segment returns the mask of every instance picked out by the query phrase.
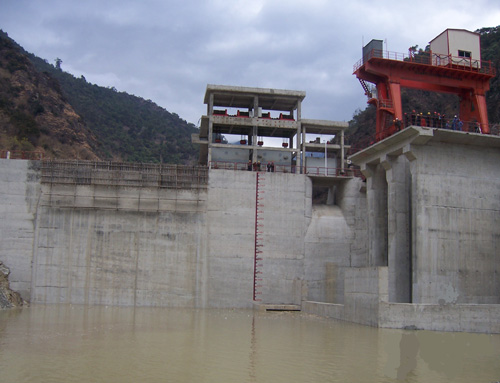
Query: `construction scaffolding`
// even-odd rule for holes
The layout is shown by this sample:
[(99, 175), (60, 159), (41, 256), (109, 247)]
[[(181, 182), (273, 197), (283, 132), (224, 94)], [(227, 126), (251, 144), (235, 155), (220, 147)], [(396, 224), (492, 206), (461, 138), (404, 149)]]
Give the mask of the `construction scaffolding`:
[(49, 184), (92, 185), (129, 187), (181, 189), (206, 189), (208, 182), (208, 168), (204, 166), (194, 166), (159, 164), (106, 162), (84, 161), (47, 160), (42, 162), (42, 173), (41, 182)]

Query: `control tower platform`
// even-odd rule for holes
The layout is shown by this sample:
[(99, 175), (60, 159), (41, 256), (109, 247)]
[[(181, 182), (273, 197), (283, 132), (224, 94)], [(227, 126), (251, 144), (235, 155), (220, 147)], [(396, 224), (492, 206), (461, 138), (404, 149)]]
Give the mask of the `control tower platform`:
[[(207, 105), (207, 114), (202, 116), (199, 135), (193, 135), (192, 142), (200, 145), (200, 164), (205, 164), (211, 167), (217, 162), (225, 161), (238, 164), (236, 168), (241, 169), (249, 163), (260, 163), (264, 166), (271, 162), (285, 171), (302, 173), (307, 165), (306, 152), (326, 152), (326, 168), (343, 168), (346, 148), (344, 141), (344, 131), (349, 125), (345, 122), (306, 119), (302, 119), (302, 102), (307, 94), (303, 91), (219, 85), (208, 84), (203, 102)], [(307, 142), (307, 133), (330, 137), (335, 136), (333, 143)]]

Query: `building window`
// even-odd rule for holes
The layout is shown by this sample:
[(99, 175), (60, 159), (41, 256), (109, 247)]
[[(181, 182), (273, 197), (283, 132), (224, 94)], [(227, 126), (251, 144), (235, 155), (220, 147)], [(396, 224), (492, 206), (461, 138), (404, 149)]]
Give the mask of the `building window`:
[(461, 57), (467, 58), (471, 58), (471, 52), (469, 51), (458, 50), (458, 56)]

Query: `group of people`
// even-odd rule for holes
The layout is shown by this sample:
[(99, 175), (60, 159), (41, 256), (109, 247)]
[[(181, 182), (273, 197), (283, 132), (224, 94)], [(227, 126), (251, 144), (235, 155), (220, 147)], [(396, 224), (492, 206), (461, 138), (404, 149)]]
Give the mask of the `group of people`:
[[(253, 162), (250, 160), (248, 161), (247, 170), (250, 171), (261, 171), (261, 162), (259, 161), (255, 162), (251, 163)], [(272, 162), (268, 162), (266, 166), (267, 170), (267, 172), (274, 172), (275, 170), (275, 166), (274, 162), (270, 161)]]
[[(445, 129), (458, 130), (462, 130), (463, 123), (456, 114), (452, 119), (447, 118), (445, 114), (427, 112), (427, 114), (421, 113), (423, 112), (417, 113), (414, 109), (410, 114), (406, 113), (404, 115), (404, 127), (412, 125), (419, 126), (436, 128)], [(401, 122), (397, 118), (394, 123), (396, 127), (401, 127)]]

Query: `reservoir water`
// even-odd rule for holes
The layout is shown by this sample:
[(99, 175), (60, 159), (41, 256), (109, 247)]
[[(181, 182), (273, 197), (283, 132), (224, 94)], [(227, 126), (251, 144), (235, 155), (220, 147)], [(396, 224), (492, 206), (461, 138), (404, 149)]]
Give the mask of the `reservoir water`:
[(378, 329), (313, 316), (297, 312), (258, 312), (250, 310), (189, 309), (56, 305), (35, 305), (25, 309), (0, 311), (0, 383), (42, 382), (101, 382), (105, 383), (150, 382), (375, 382), (481, 382), (488, 383), (500, 381), (500, 335)]

